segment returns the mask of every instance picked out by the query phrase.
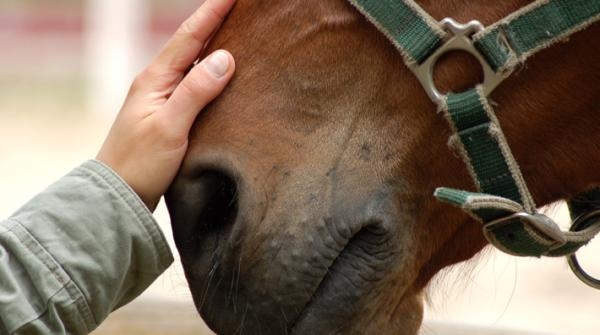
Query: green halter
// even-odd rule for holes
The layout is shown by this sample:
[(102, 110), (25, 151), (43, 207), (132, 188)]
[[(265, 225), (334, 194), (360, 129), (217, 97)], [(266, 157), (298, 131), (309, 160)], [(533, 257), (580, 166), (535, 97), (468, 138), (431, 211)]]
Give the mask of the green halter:
[[(406, 64), (416, 75), (430, 97), (444, 113), (454, 133), (449, 142), (461, 154), (478, 188), (477, 193), (440, 187), (435, 194), (438, 199), (458, 206), (482, 223), (485, 236), (494, 246), (507, 253), (519, 256), (566, 256), (574, 254), (578, 249), (589, 242), (600, 230), (600, 212), (590, 216), (588, 211), (577, 211), (585, 217), (576, 222), (570, 232), (563, 232), (553, 220), (537, 212), (536, 207), (503, 133), (499, 122), (488, 100), (488, 96), (499, 83), (510, 75), (514, 69), (532, 55), (560, 41), (600, 19), (600, 0), (538, 0), (490, 26), (485, 28), (477, 20), (462, 25), (449, 18), (439, 23), (412, 0), (348, 0), (363, 14), (395, 45), (402, 55)], [(466, 51), (476, 57), (481, 63), (485, 78), (482, 84), (465, 92), (442, 94), (436, 90), (432, 77), (434, 65), (442, 54), (455, 49)], [(571, 264), (576, 272), (586, 274), (578, 267), (575, 256), (571, 256)]]

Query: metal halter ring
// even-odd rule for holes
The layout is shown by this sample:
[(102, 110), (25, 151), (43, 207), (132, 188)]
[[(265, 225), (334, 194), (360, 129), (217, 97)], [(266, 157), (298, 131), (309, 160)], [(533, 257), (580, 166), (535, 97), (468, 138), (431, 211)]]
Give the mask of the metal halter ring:
[[(567, 257), (568, 263), (573, 273), (583, 282), (587, 285), (591, 287), (596, 289), (600, 289), (600, 280), (590, 275), (581, 267), (575, 252)], [(572, 226), (571, 225), (570, 231), (576, 232), (587, 228), (597, 223), (600, 219), (600, 209), (586, 214), (576, 219)]]
[(447, 30), (451, 36), (448, 40), (424, 61), (420, 64), (416, 63), (409, 67), (416, 76), (433, 102), (440, 105), (444, 102), (444, 95), (437, 89), (433, 78), (435, 66), (439, 58), (446, 53), (453, 50), (460, 50), (468, 53), (475, 57), (479, 62), (483, 70), (484, 78), (482, 85), (486, 97), (511, 73), (496, 73), (473, 44), (471, 37), (474, 34), (484, 29), (484, 27), (479, 21), (473, 20), (465, 24), (461, 24), (450, 18), (446, 18), (440, 22), (443, 29)]

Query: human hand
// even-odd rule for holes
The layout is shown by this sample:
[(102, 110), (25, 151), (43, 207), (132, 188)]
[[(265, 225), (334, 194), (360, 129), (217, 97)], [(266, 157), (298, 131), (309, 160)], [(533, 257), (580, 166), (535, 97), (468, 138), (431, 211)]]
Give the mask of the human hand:
[(186, 74), (203, 50), (207, 41), (220, 24), (236, 0), (207, 0), (190, 18), (185, 21), (150, 65), (137, 76), (132, 85), (125, 102), (96, 158), (110, 167), (125, 180), (140, 197), (152, 212), (159, 200), (175, 177), (187, 148), (189, 131), (198, 113), (222, 91), (233, 75), (235, 66), (233, 58), (227, 51), (221, 50), (216, 51), (203, 60)]

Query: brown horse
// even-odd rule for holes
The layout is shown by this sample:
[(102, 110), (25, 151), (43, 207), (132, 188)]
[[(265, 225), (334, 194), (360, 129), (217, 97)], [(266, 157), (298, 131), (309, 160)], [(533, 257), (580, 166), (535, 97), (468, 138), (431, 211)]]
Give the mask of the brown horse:
[[(236, 77), (225, 93), (204, 112), (195, 126), (188, 155), (168, 197), (176, 241), (197, 308), (212, 329), (222, 334), (416, 334), (422, 320), (422, 291), (439, 269), (475, 256), (486, 244), (480, 225), (462, 212), (431, 198), (436, 186), (475, 189), (462, 160), (447, 147), (450, 129), (391, 43), (344, 0), (239, 0), (225, 24), (212, 41), (209, 49), (226, 48), (234, 54), (238, 65)], [(535, 56), (491, 95), (501, 123), (537, 204), (546, 204), (577, 193), (600, 180), (600, 37), (600, 24), (574, 35), (568, 43), (559, 44)], [(423, 0), (418, 3), (438, 20), (449, 16), (463, 22), (476, 18), (487, 26), (530, 2), (526, 0)], [(435, 79), (443, 90), (462, 91), (480, 80), (479, 65), (464, 54), (450, 54), (439, 63)]]

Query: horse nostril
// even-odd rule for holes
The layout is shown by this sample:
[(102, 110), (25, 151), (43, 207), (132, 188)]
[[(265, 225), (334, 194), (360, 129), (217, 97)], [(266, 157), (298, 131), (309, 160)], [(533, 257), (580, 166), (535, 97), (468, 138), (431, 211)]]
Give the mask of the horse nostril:
[(191, 260), (208, 251), (214, 251), (224, 245), (230, 234), (238, 213), (238, 199), (237, 184), (230, 175), (219, 170), (203, 170), (191, 177), (181, 177), (174, 182), (166, 197), (167, 203), (171, 217), (176, 244), (182, 256), (186, 255)]
[(199, 212), (199, 215), (196, 228), (196, 233), (200, 236), (210, 233), (222, 233), (227, 230), (234, 222), (236, 218), (238, 209), (237, 188), (236, 184), (232, 178), (226, 174), (219, 171), (210, 170), (202, 173), (196, 182), (205, 185), (204, 190), (206, 194), (198, 195), (206, 200)]

